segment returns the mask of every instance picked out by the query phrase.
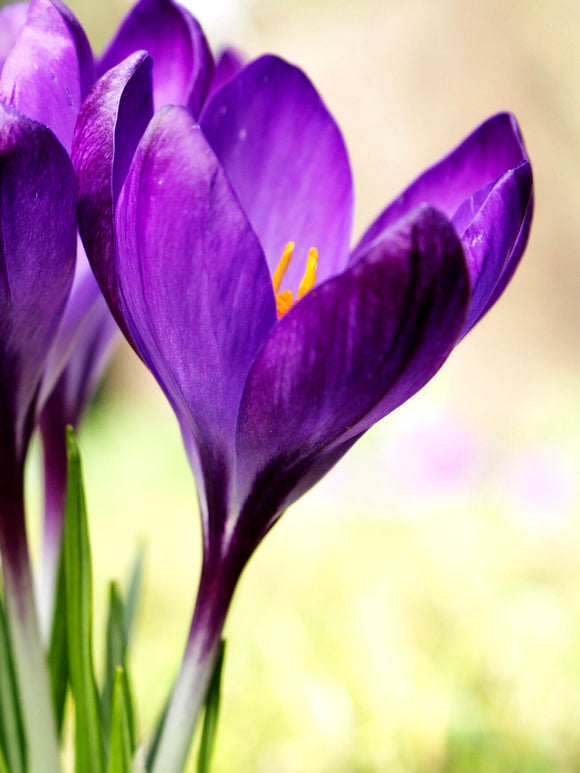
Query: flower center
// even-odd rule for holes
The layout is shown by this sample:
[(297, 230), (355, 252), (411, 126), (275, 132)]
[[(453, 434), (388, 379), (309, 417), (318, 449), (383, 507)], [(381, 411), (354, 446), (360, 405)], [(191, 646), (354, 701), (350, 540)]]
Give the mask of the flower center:
[(292, 258), (295, 246), (294, 242), (289, 242), (284, 249), (283, 253), (275, 272), (272, 280), (276, 301), (278, 317), (280, 318), (309, 291), (313, 288), (316, 282), (316, 274), (318, 259), (318, 253), (317, 249), (313, 247), (309, 249), (305, 272), (299, 286), (296, 301), (293, 301), (293, 293), (291, 290), (279, 291), (284, 276)]

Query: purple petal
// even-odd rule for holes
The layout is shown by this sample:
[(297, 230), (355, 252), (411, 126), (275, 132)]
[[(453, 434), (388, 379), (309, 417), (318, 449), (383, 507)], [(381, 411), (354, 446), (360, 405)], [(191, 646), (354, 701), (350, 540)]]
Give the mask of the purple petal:
[(167, 104), (187, 105), (195, 115), (199, 114), (208, 91), (213, 74), (214, 66), (212, 54), (201, 27), (186, 9), (171, 0), (140, 0), (127, 16), (116, 36), (103, 56), (100, 65), (100, 74), (105, 72), (136, 51), (146, 50), (154, 61), (153, 77), (155, 109)]
[[(95, 391), (111, 358), (117, 339), (118, 328), (101, 294), (99, 294), (84, 316), (82, 323), (74, 342), (74, 347), (67, 362), (51, 392), (42, 412), (41, 422), (46, 421), (46, 415), (55, 412), (61, 417), (63, 429), (68, 425), (77, 426)], [(96, 286), (93, 278), (92, 284)]]
[(398, 219), (422, 203), (428, 203), (445, 213), (452, 221), (462, 241), (471, 277), (473, 301), (462, 335), (466, 333), (501, 294), (514, 271), (525, 247), (532, 214), (532, 178), (530, 165), (517, 122), (512, 115), (505, 113), (494, 116), (477, 129), (448, 156), (425, 172), (390, 205), (381, 214), (366, 232), (351, 259), (356, 262), (361, 252), (387, 228)]
[(0, 237), (1, 241), (0, 276), (0, 395), (4, 415), (11, 415), (18, 449), (23, 455), (30, 430), (31, 413), (45, 361), (59, 324), (72, 281), (75, 259), (76, 205), (74, 172), (69, 158), (50, 130), (0, 103)]
[(72, 156), (77, 173), (79, 188), (79, 229), (94, 273), (115, 319), (131, 343), (131, 333), (125, 325), (119, 292), (113, 231), (114, 206), (138, 143), (152, 114), (151, 59), (141, 52), (134, 55), (108, 72), (96, 84), (83, 104), (75, 132)]
[(223, 166), (264, 249), (272, 274), (279, 261), (286, 243), (293, 241), (296, 245), (295, 257), (288, 270), (282, 288), (296, 290), (304, 271), (308, 249), (315, 246), (319, 252), (319, 279), (323, 280), (341, 270), (347, 261), (352, 222), (353, 195), (351, 174), (346, 149), (338, 128), (311, 83), (300, 70), (273, 56), (265, 56), (248, 65), (213, 97), (202, 114), (201, 126)]
[[(81, 241), (77, 239), (77, 257), (74, 278), (68, 302), (56, 337), (45, 366), (40, 394), (38, 400), (38, 409), (42, 410), (45, 402), (50, 396), (65, 370), (75, 374), (74, 379), (65, 379), (67, 392), (70, 396), (66, 403), (68, 407), (68, 417), (64, 425), (70, 424), (74, 426), (84, 405), (80, 400), (88, 389), (81, 385), (82, 380), (93, 384), (94, 378), (92, 374), (94, 367), (91, 363), (92, 358), (96, 356), (100, 357), (100, 349), (106, 346), (104, 342), (97, 344), (101, 338), (106, 339), (113, 337), (116, 327), (95, 279), (89, 264)], [(83, 369), (87, 370), (86, 374), (81, 374)]]
[(229, 461), (232, 451), (235, 420), (241, 392), (253, 358), (277, 318), (269, 272), (260, 246), (218, 162), (190, 113), (182, 108), (164, 108), (155, 115), (137, 151), (118, 204), (116, 220), (119, 276), (127, 322), (142, 358), (150, 367), (181, 419), (189, 422), (194, 440), (202, 447), (201, 454), (214, 460), (208, 467)]
[(214, 94), (234, 77), (243, 67), (245, 63), (245, 59), (243, 55), (235, 49), (231, 47), (226, 47), (219, 55), (215, 64), (215, 69), (209, 92), (207, 99), (211, 98)]
[(453, 348), (464, 321), (469, 302), (469, 282), (462, 249), (451, 224), (437, 211), (423, 206), (388, 231), (348, 270), (309, 292), (276, 326), (258, 355), (248, 378), (240, 409), (237, 433), (238, 507), (251, 489), (253, 498), (262, 501), (260, 509), (270, 517), (295, 498), (294, 491), (304, 491), (301, 479), (307, 474), (311, 483), (344, 453), (339, 449), (416, 392), (435, 374)]
[[(464, 249), (472, 283), (472, 302), (461, 336), (465, 335), (496, 301), (511, 278), (523, 253), (528, 238), (533, 210), (533, 184), (531, 167), (527, 161), (523, 161), (516, 168), (505, 173), (495, 184), (482, 203), (477, 201), (478, 196), (473, 197), (473, 208), (468, 201), (465, 206), (475, 212), (465, 230), (459, 231)], [(454, 221), (455, 226), (458, 218), (464, 218), (464, 213), (459, 211)]]
[(17, 39), (21, 29), (25, 22), (29, 6), (29, 2), (18, 2), (6, 6), (0, 9), (0, 73), (4, 65), (6, 59)]
[(519, 165), (527, 157), (515, 118), (509, 114), (495, 115), (480, 126), (446, 157), (425, 172), (416, 180), (393, 202), (387, 207), (369, 228), (362, 238), (355, 253), (375, 240), (383, 230), (421, 204), (426, 203), (438, 209), (450, 219), (454, 218), (461, 205), (479, 191), (502, 177), (505, 173)]
[(0, 94), (3, 100), (23, 113), (51, 128), (67, 150), (71, 148), (74, 127), (80, 105), (94, 79), (92, 54), (85, 34), (75, 17), (59, 0), (32, 0), (25, 23), (15, 44), (7, 58), (0, 77)]

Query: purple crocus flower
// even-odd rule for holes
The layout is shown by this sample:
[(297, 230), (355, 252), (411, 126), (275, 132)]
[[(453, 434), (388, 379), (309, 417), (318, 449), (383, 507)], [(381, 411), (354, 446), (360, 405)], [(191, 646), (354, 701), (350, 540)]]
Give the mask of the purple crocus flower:
[[(86, 387), (95, 385), (95, 376), (102, 371), (101, 353), (111, 349), (115, 327), (79, 240), (79, 249), (71, 292), (42, 374), (42, 382), (35, 399), (35, 423), (40, 424), (43, 440), (45, 467), (45, 511), (42, 553), (42, 581), (38, 585), (38, 608), (44, 640), (49, 639), (56, 574), (60, 549), (66, 489), (66, 453), (65, 434), (67, 422), (76, 426), (90, 393)], [(70, 153), (74, 128), (81, 102), (95, 79), (93, 58), (89, 43), (79, 23), (66, 7), (57, 0), (33, 0), (31, 4), (8, 6), (0, 18), (0, 29), (15, 33), (0, 78), (0, 93), (4, 101), (51, 128), (66, 152)]]
[(458, 148), (426, 172), (381, 213), (354, 249), (350, 250), (353, 198), (351, 173), (344, 143), (336, 124), (303, 72), (274, 56), (264, 56), (245, 67), (207, 102), (198, 119), (184, 108), (166, 107), (156, 113), (140, 137), (151, 110), (150, 60), (135, 55), (107, 74), (94, 88), (81, 110), (72, 156), (79, 176), (81, 232), (91, 261), (113, 313), (174, 407), (198, 489), (203, 531), (203, 563), (198, 597), (186, 650), (154, 767), (154, 773), (181, 771), (196, 716), (204, 696), (230, 600), (240, 574), (256, 546), (288, 506), (319, 480), (368, 428), (414, 394), (435, 374), (457, 343), (498, 298), (515, 269), (526, 244), (532, 215), (532, 172), (516, 121), (510, 114), (496, 115), (473, 132)]
[[(39, 0), (29, 7), (26, 18), (43, 19), (42, 25), (21, 28), (13, 46), (6, 45), (0, 78), (0, 190), (2, 215), (0, 219), (1, 260), (0, 388), (1, 392), (0, 451), (0, 541), (6, 605), (10, 616), (17, 672), (28, 742), (29, 767), (32, 772), (57, 771), (60, 766), (44, 657), (37, 625), (24, 516), (23, 467), (35, 419), (44, 367), (64, 313), (74, 271), (76, 245), (76, 185), (74, 172), (66, 147), (72, 140), (75, 119), (83, 93), (82, 63), (79, 57), (83, 39), (69, 34), (69, 16), (54, 4)], [(9, 41), (16, 36), (22, 16), (22, 6), (4, 9), (0, 18)], [(25, 46), (44, 64), (34, 72), (23, 52)]]
[[(81, 250), (79, 250), (74, 281), (76, 185), (69, 155), (80, 103), (95, 80), (96, 69), (88, 40), (74, 15), (58, 0), (35, 0), (6, 7), (0, 11), (0, 147), (2, 215), (0, 224), (3, 301), (2, 326), (0, 330), (0, 388), (2, 392), (2, 418), (0, 422), (0, 546), (8, 611), (11, 616), (32, 773), (57, 770), (59, 765), (44, 662), (35, 614), (32, 581), (24, 521), (23, 466), (34, 423), (39, 422), (45, 447), (46, 477), (46, 514), (41, 614), (45, 630), (49, 627), (54, 582), (61, 531), (66, 475), (64, 437), (66, 423), (77, 423), (103, 366), (116, 327)], [(98, 67), (99, 74), (134, 49), (149, 48), (155, 56), (154, 92), (156, 105), (175, 100), (199, 109), (212, 82), (214, 63), (199, 26), (188, 13), (170, 0), (142, 0), (132, 11)]]
[[(230, 77), (239, 65), (233, 52), (218, 68), (215, 79), (212, 54), (200, 27), (189, 13), (171, 0), (141, 0), (129, 13), (101, 60), (95, 65), (88, 41), (76, 19), (59, 0), (35, 0), (30, 4), (21, 2), (0, 11), (0, 60), (9, 59), (3, 79), (3, 96), (26, 114), (50, 126), (69, 153), (73, 130), (81, 100), (95, 80), (95, 72), (102, 74), (132, 51), (149, 49), (155, 61), (154, 100), (159, 105), (175, 101), (198, 109), (211, 85), (213, 89)], [(38, 606), (45, 639), (50, 629), (66, 492), (66, 456), (65, 433), (67, 424), (77, 426), (113, 350), (116, 328), (79, 242), (77, 266), (68, 306), (46, 367), (37, 404), (38, 422), (43, 442), (45, 470), (45, 505), (41, 571)], [(54, 81), (51, 95), (47, 100), (46, 93)], [(46, 63), (54, 61), (53, 73)]]

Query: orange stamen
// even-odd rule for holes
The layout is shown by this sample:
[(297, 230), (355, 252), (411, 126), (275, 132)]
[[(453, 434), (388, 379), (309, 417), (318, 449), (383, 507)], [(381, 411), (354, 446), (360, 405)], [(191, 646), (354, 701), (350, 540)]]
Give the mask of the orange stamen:
[(274, 274), (273, 281), (274, 292), (277, 294), (280, 288), (282, 280), (290, 263), (295, 245), (294, 242), (289, 242), (285, 247), (281, 258)]
[(276, 269), (272, 280), (276, 301), (278, 317), (280, 318), (297, 302), (309, 291), (313, 288), (316, 282), (316, 274), (318, 259), (318, 252), (316, 248), (310, 248), (307, 261), (305, 272), (299, 287), (296, 301), (293, 300), (293, 293), (290, 289), (280, 292), (280, 288), (285, 274), (287, 270), (292, 257), (295, 246), (294, 242), (289, 242), (284, 249), (282, 256)]
[(318, 261), (318, 252), (316, 248), (310, 248), (308, 255), (307, 264), (304, 275), (298, 290), (297, 300), (299, 300), (309, 291), (313, 288), (316, 282), (316, 273)]

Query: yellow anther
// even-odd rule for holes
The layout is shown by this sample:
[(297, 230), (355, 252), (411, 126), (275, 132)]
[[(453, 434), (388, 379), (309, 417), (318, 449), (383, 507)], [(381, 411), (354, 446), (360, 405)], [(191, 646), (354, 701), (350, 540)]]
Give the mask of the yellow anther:
[(294, 242), (289, 242), (285, 247), (281, 258), (274, 274), (273, 283), (274, 292), (278, 293), (283, 279), (292, 257), (295, 244)]
[(318, 259), (318, 252), (316, 248), (309, 248), (307, 263), (306, 269), (298, 290), (297, 300), (301, 299), (305, 294), (313, 288), (316, 282), (316, 274)]
[(290, 289), (280, 292), (280, 287), (292, 257), (295, 246), (294, 242), (289, 242), (284, 249), (282, 256), (276, 269), (272, 280), (276, 301), (278, 317), (281, 318), (292, 306), (296, 302), (300, 299), (310, 290), (314, 287), (316, 280), (316, 274), (318, 259), (318, 250), (310, 247), (305, 272), (299, 287), (296, 301), (293, 301), (293, 293)]

